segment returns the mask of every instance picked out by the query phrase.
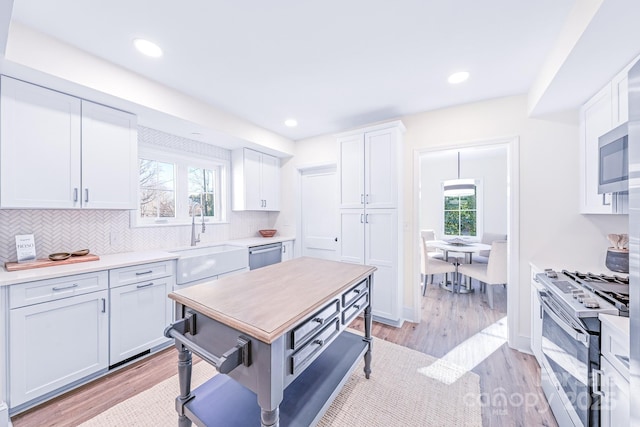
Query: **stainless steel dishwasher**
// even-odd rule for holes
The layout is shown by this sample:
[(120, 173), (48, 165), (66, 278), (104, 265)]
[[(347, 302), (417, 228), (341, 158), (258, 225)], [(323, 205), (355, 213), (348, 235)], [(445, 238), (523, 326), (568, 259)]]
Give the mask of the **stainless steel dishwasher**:
[(249, 249), (249, 268), (252, 270), (273, 264), (281, 262), (282, 252), (282, 242), (269, 244), (251, 247)]

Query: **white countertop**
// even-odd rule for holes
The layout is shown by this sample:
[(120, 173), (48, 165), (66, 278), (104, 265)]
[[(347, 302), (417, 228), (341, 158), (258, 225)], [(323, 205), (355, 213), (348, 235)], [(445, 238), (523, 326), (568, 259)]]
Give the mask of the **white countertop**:
[(158, 250), (154, 251), (128, 252), (115, 254), (99, 255), (100, 259), (95, 261), (89, 261), (70, 264), (29, 269), (9, 272), (5, 270), (0, 270), (0, 286), (4, 286), (38, 280), (60, 277), (68, 275), (84, 273), (141, 264), (176, 259), (179, 255), (171, 252)]
[(626, 317), (604, 314), (599, 314), (599, 318), (603, 324), (604, 323), (613, 328), (622, 336), (630, 336), (630, 318)]
[[(171, 251), (193, 248), (188, 246), (164, 250), (141, 251), (102, 255), (98, 254), (100, 260), (74, 263), (57, 266), (52, 266), (9, 272), (0, 268), (0, 286), (4, 286), (38, 280), (48, 279), (70, 275), (110, 269), (148, 263), (177, 259), (180, 255)], [(248, 247), (295, 240), (293, 236), (276, 236), (269, 238), (264, 238), (259, 236), (200, 245), (195, 247), (205, 247), (225, 244)]]

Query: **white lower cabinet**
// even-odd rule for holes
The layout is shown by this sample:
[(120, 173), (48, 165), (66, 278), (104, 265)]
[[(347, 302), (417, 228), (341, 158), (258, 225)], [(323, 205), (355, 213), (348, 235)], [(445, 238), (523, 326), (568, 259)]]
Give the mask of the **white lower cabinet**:
[(110, 319), (111, 327), (110, 360), (109, 364), (114, 365), (140, 353), (151, 349), (168, 341), (163, 334), (164, 328), (172, 322), (172, 306), (167, 296), (173, 289), (173, 284), (169, 277), (148, 282), (144, 282), (110, 289), (111, 307)]
[(164, 330), (172, 321), (172, 302), (167, 296), (173, 289), (175, 283), (174, 264), (171, 260), (166, 262), (140, 265), (111, 270), (109, 274), (110, 280), (110, 300), (111, 304), (110, 317), (110, 356), (109, 365), (112, 366), (169, 341), (164, 335)]
[(290, 260), (294, 258), (293, 249), (293, 241), (284, 241), (286, 242), (282, 242), (282, 252), (281, 261), (285, 261)]
[(629, 380), (623, 377), (612, 365), (605, 357), (601, 358), (602, 381), (601, 388), (603, 401), (601, 403), (601, 427), (607, 427), (630, 426), (630, 385)]
[(539, 292), (544, 286), (536, 281), (535, 275), (542, 272), (537, 268), (532, 266), (531, 269), (531, 313), (532, 317), (531, 324), (531, 349), (539, 365), (542, 366), (542, 309), (539, 297)]
[[(42, 397), (49, 393), (107, 369), (108, 365), (109, 325), (107, 279), (106, 271), (97, 274), (104, 289), (83, 294), (82, 286), (73, 283), (73, 276), (57, 279), (26, 283), (14, 286), (10, 295), (26, 294), (38, 292), (45, 288), (50, 290), (51, 295), (48, 301), (30, 305), (18, 306), (12, 303), (18, 299), (10, 300), (9, 331), (9, 405), (13, 409), (22, 404)], [(78, 275), (79, 279), (88, 275)]]
[(156, 262), (17, 284), (8, 287), (8, 327), (8, 405), (12, 414), (23, 410), (101, 375), (130, 358), (157, 350), (171, 341), (164, 337), (164, 328), (172, 322), (173, 306), (168, 296), (175, 286), (175, 261)]

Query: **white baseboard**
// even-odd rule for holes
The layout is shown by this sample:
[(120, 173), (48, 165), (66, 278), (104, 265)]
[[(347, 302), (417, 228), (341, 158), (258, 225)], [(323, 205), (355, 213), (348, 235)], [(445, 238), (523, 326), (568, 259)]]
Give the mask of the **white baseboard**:
[(529, 354), (533, 354), (531, 350), (530, 343), (530, 337), (528, 336), (519, 335), (514, 338), (513, 342), (511, 341), (508, 343), (509, 347), (519, 351), (523, 353)]

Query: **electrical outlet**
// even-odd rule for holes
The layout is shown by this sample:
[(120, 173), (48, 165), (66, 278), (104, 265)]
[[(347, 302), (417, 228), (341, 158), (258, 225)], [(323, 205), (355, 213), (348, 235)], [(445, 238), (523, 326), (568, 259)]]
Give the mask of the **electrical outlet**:
[(111, 231), (109, 236), (110, 238), (110, 245), (113, 246), (120, 244), (120, 238), (118, 233), (116, 232)]

